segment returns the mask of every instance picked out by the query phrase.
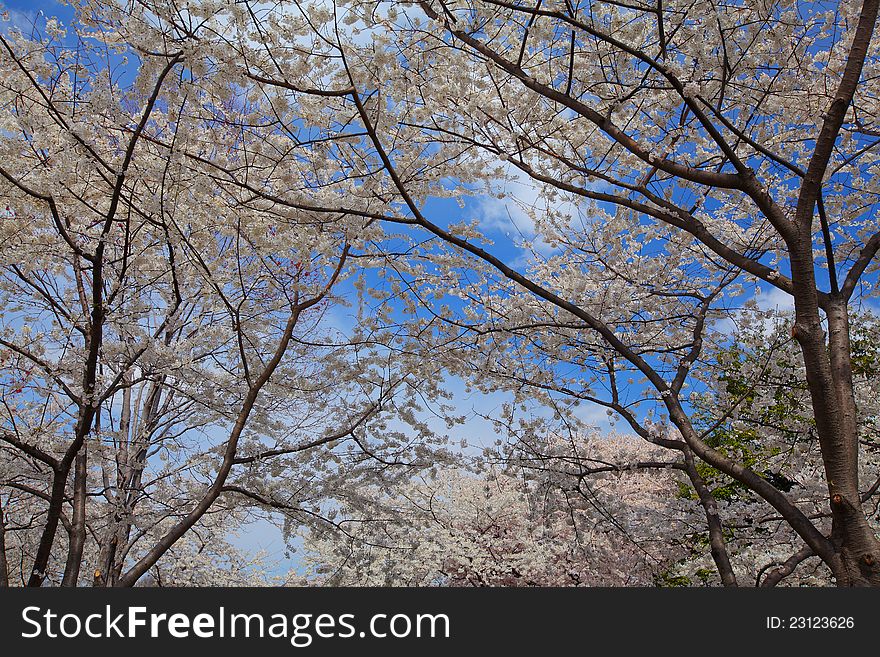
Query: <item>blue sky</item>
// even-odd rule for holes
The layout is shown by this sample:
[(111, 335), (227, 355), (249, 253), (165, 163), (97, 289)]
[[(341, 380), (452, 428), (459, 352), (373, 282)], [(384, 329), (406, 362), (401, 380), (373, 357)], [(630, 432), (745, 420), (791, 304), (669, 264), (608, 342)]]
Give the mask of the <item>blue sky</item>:
[(66, 24), (74, 15), (73, 7), (51, 0), (33, 0), (29, 1), (11, 0), (2, 4), (9, 12), (9, 18), (12, 23), (23, 30), (36, 22), (39, 27), (46, 17), (56, 17)]

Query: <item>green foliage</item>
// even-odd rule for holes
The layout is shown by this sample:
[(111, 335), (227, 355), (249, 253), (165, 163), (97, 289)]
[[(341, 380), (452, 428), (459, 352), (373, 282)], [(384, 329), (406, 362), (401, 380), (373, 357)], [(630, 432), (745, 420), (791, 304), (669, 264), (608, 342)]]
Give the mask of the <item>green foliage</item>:
[(874, 378), (880, 373), (880, 334), (880, 328), (875, 318), (866, 318), (865, 321), (855, 322), (851, 335), (851, 353), (853, 373), (856, 377)]
[(678, 481), (677, 484), (678, 488), (677, 495), (678, 499), (682, 499), (696, 501), (699, 499), (696, 493), (692, 487), (682, 481)]
[(668, 571), (664, 571), (655, 577), (655, 586), (663, 588), (673, 588), (688, 587), (692, 585), (692, 581), (689, 577), (682, 575), (675, 575)]
[[(698, 404), (694, 416), (696, 423), (706, 434), (706, 442), (721, 453), (755, 471), (775, 485), (795, 484), (774, 470), (774, 461), (782, 452), (780, 446), (767, 439), (771, 436), (784, 436), (789, 443), (807, 439), (815, 425), (810, 406), (806, 382), (795, 365), (797, 361), (791, 346), (788, 324), (782, 323), (776, 327), (774, 336), (766, 336), (760, 331), (747, 331), (736, 341), (720, 347), (713, 355), (715, 389)], [(753, 499), (753, 494), (743, 485), (703, 462), (696, 467), (716, 499), (728, 502)], [(868, 341), (864, 341), (865, 361), (870, 367), (880, 366), (880, 348), (871, 349)], [(730, 409), (728, 417), (719, 417), (719, 409)], [(682, 492), (681, 497), (693, 500)]]
[(709, 580), (715, 575), (715, 571), (713, 569), (705, 568), (698, 568), (695, 574), (706, 587), (709, 583)]

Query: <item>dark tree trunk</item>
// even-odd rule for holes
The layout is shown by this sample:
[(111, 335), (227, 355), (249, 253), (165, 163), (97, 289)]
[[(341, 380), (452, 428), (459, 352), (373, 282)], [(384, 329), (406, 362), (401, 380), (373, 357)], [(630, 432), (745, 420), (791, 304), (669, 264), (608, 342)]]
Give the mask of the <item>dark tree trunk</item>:
[(87, 447), (84, 443), (75, 459), (74, 474), (74, 489), (72, 525), (70, 535), (67, 560), (61, 586), (72, 587), (77, 586), (82, 561), (86, 535), (86, 528), (85, 524), (86, 516), (87, 464)]
[(822, 326), (815, 280), (811, 232), (802, 228), (791, 249), (796, 320), (792, 331), (801, 348), (828, 488), (829, 502), (833, 524), (831, 537), (840, 563), (831, 565), (840, 586), (880, 586), (880, 568), (877, 563), (880, 552), (880, 543), (868, 523), (863, 510), (859, 490), (858, 463), (858, 427), (852, 375), (848, 313), (845, 300), (834, 294), (826, 308), (828, 327), (828, 341)]
[(5, 537), (5, 522), (2, 503), (2, 496), (0, 496), (0, 587), (4, 588), (9, 586), (8, 566), (6, 554)]

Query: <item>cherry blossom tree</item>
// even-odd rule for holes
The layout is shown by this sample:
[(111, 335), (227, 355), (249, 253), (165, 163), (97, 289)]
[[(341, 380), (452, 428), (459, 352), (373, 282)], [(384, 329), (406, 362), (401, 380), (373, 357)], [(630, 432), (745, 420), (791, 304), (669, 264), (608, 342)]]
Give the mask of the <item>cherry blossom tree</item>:
[[(432, 478), (424, 477), (375, 501), (383, 511), (370, 517), (349, 516), (350, 530), (344, 533), (321, 530), (310, 532), (305, 538), (305, 560), (312, 568), (307, 580), (321, 585), (440, 586), (641, 586), (661, 583), (678, 560), (691, 553), (687, 538), (693, 520), (690, 502), (676, 495), (676, 468), (665, 469), (662, 478), (641, 470), (617, 471), (611, 463), (622, 458), (647, 459), (658, 452), (632, 436), (603, 435), (594, 430), (572, 441), (558, 439), (554, 458), (538, 477), (535, 466), (516, 469), (510, 457), (500, 458), (497, 466), (486, 467), (484, 454), (473, 471), (446, 468)], [(564, 470), (565, 463), (579, 465), (578, 476)], [(657, 531), (659, 517), (664, 519), (664, 531)]]
[[(453, 142), (458, 153), (467, 146), (505, 162), (581, 208), (575, 227), (566, 208), (536, 219), (537, 233), (554, 251), (525, 273), (426, 218), (398, 172), (408, 170), (390, 146), (406, 139), (365, 111), (360, 112), (377, 155), (416, 223), (489, 265), (533, 300), (533, 318), (539, 305), (550, 309), (556, 326), (575, 318), (575, 342), (583, 331), (596, 337), (596, 365), (607, 364), (606, 395), (594, 395), (587, 385), (574, 389), (575, 396), (605, 403), (650, 440), (658, 439), (621, 399), (619, 380), (630, 371), (644, 377), (682, 441), (674, 446), (692, 466), (691, 480), (705, 508), (713, 557), (724, 584), (736, 584), (717, 505), (698, 475), (696, 458), (736, 479), (769, 503), (827, 565), (839, 584), (877, 583), (877, 538), (864, 513), (858, 468), (859, 436), (852, 373), (848, 306), (857, 287), (871, 285), (864, 275), (879, 246), (872, 214), (873, 124), (875, 100), (871, 85), (877, 61), (876, 2), (857, 3), (827, 11), (792, 5), (680, 8), (561, 3), (538, 7), (499, 2), (419, 4), (428, 21), (424, 29), (402, 18), (395, 41), (411, 36), (410, 66), (398, 76), (413, 76), (429, 111), (420, 108), (401, 120)], [(796, 313), (793, 334), (801, 348), (832, 517), (831, 531), (822, 531), (790, 498), (743, 462), (712, 446), (694, 425), (686, 389), (691, 365), (700, 357), (707, 325), (720, 301), (736, 293), (735, 281), (759, 279), (793, 297)], [(468, 90), (451, 94), (445, 84), (454, 70)], [(500, 306), (506, 291), (481, 306)], [(534, 352), (554, 354), (541, 343)]]
[[(713, 446), (735, 455), (777, 488), (789, 494), (817, 525), (829, 532), (831, 515), (826, 504), (821, 450), (815, 438), (817, 427), (810, 411), (809, 389), (796, 341), (791, 336), (794, 313), (750, 306), (737, 316), (735, 329), (736, 341), (710, 345), (707, 355), (713, 363), (695, 375), (704, 377), (709, 389), (693, 398), (695, 423), (703, 430), (711, 429), (708, 438)], [(724, 501), (734, 565), (758, 585), (771, 586), (784, 580), (787, 585), (828, 583), (831, 575), (811, 551), (798, 546), (798, 537), (776, 512), (762, 508), (753, 492), (719, 471), (703, 465), (703, 471), (716, 497)], [(877, 447), (876, 430), (877, 410), (877, 318), (872, 313), (853, 313), (851, 334), (854, 390), (859, 410), (860, 450), (859, 477), (866, 484), (861, 496), (870, 525), (877, 532)]]
[[(236, 214), (294, 218), (303, 249), (364, 259), (357, 281), (364, 309), (360, 331), (390, 335), (394, 357), (421, 367), (420, 386), (431, 392), (441, 372), (464, 376), (479, 390), (508, 390), (514, 401), (497, 420), (528, 449), (554, 458), (555, 436), (580, 433), (582, 404), (603, 406), (644, 441), (669, 451), (667, 459), (608, 464), (616, 468), (682, 472), (701, 512), (714, 571), (725, 586), (743, 583), (730, 537), (734, 521), (716, 481), (737, 482), (794, 540), (754, 543), (779, 562), (755, 580), (776, 583), (814, 556), (837, 585), (880, 584), (880, 544), (869, 516), (877, 490), (865, 468), (869, 424), (854, 365), (852, 309), (875, 294), (877, 95), (877, 0), (840, 3), (675, 3), (473, 0), (409, 2), (206, 2), (184, 7), (168, 2), (82, 2), (78, 19), (107, 42), (139, 56), (140, 99), (148, 99), (161, 75), (186, 89), (188, 130), (156, 131), (136, 113), (126, 134), (203, 180), (214, 197), (233, 199)], [(728, 362), (720, 357), (740, 339), (728, 326), (755, 285), (789, 297), (795, 308), (790, 333), (808, 402), (798, 429), (821, 456), (805, 501), (780, 470), (723, 441), (741, 398), (717, 394)], [(503, 205), (523, 239), (505, 242), (479, 224), (479, 194)], [(523, 404), (543, 404), (553, 415), (544, 427), (520, 416)], [(8, 177), (24, 193), (48, 194), (19, 170)], [(127, 167), (104, 167), (123, 190)], [(448, 220), (450, 200), (460, 201), (462, 222)], [(725, 403), (707, 422), (706, 397)], [(116, 207), (100, 228), (110, 236)], [(257, 247), (252, 262), (257, 271), (266, 263)], [(766, 428), (768, 446), (779, 438), (778, 428)], [(547, 471), (561, 471), (570, 463), (558, 458)], [(793, 549), (788, 558), (776, 558), (779, 544)], [(77, 451), (58, 462), (70, 471)], [(66, 247), (86, 249), (71, 236)]]
[[(0, 225), (0, 297), (5, 308), (0, 323), (0, 480), (3, 517), (2, 582), (78, 584), (84, 564), (94, 585), (133, 585), (149, 572), (154, 583), (204, 582), (222, 561), (248, 571), (246, 557), (222, 551), (226, 535), (259, 510), (284, 510), (287, 522), (330, 522), (323, 513), (329, 500), (345, 499), (366, 480), (390, 482), (426, 462), (437, 441), (416, 418), (420, 406), (442, 395), (435, 385), (412, 386), (412, 358), (390, 358), (383, 337), (361, 330), (353, 337), (331, 323), (336, 288), (353, 273), (349, 263), (363, 247), (358, 225), (339, 217), (322, 222), (286, 209), (252, 205), (243, 189), (232, 193), (189, 163), (183, 152), (210, 154), (235, 167), (247, 167), (251, 137), (235, 129), (248, 119), (248, 103), (232, 96), (216, 107), (200, 90), (183, 54), (139, 52), (81, 23), (69, 31), (51, 18), (41, 31), (28, 35), (14, 29), (0, 36), (2, 119), (2, 193), (11, 210)], [(386, 427), (391, 416), (412, 430)], [(235, 118), (224, 124), (216, 113)]]
[[(713, 558), (724, 584), (736, 584), (719, 511), (696, 466), (697, 459), (733, 478), (773, 507), (842, 584), (878, 584), (878, 539), (866, 516), (859, 473), (860, 431), (854, 390), (849, 306), (857, 289), (863, 298), (872, 292), (872, 277), (865, 277), (880, 244), (873, 212), (874, 194), (877, 39), (873, 39), (878, 4), (869, 0), (827, 9), (794, 3), (650, 6), (561, 2), (533, 6), (508, 2), (418, 3), (426, 23), (401, 18), (392, 29), (396, 43), (406, 42), (409, 66), (398, 77), (412, 76), (425, 104), (401, 119), (455, 145), (495, 157), (548, 188), (548, 199), (562, 198), (579, 207), (574, 222), (567, 205), (535, 218), (537, 234), (553, 251), (523, 272), (425, 217), (400, 174), (408, 165), (391, 150), (403, 137), (365, 110), (360, 113), (378, 157), (416, 223), (485, 263), (516, 286), (520, 304), (531, 298), (532, 313), (558, 328), (575, 323), (565, 340), (590, 342), (576, 356), (608, 368), (604, 394), (596, 394), (589, 383), (570, 388), (572, 395), (607, 405), (650, 441), (659, 439), (621, 397), (620, 377), (634, 372), (644, 378), (681, 440), (665, 443), (681, 453), (706, 513)], [(794, 500), (742, 460), (718, 448), (695, 425), (686, 386), (716, 309), (737, 292), (736, 282), (757, 280), (793, 297), (795, 312), (792, 334), (800, 348), (832, 521), (830, 531), (821, 531)], [(543, 344), (545, 331), (531, 338), (536, 353), (571, 362)], [(455, 69), (467, 92), (451, 94), (445, 83)], [(499, 306), (506, 293), (492, 295), (482, 306)], [(547, 377), (558, 391), (561, 377)]]
[[(477, 376), (498, 375), (526, 390), (604, 405), (647, 440), (678, 452), (705, 514), (713, 560), (724, 585), (737, 585), (718, 505), (696, 465), (702, 462), (743, 484), (777, 512), (841, 585), (878, 583), (878, 540), (864, 512), (849, 325), (850, 304), (873, 293), (873, 260), (880, 242), (873, 219), (877, 45), (874, 33), (878, 3), (869, 0), (830, 7), (794, 3), (674, 4), (460, 2), (297, 4), (287, 8), (213, 5), (181, 14), (165, 6), (163, 32), (221, 58), (247, 85), (254, 85), (298, 118), (278, 113), (268, 136), (307, 120), (346, 139), (346, 146), (321, 153), (346, 175), (317, 173), (326, 190), (320, 202), (284, 192), (279, 180), (268, 180), (261, 193), (285, 204), (317, 210), (358, 211), (434, 239), (396, 269), (414, 304), (435, 314), (433, 351), (448, 345), (450, 367), (483, 364)], [(797, 315), (792, 331), (801, 349), (832, 524), (821, 529), (791, 497), (745, 463), (713, 445), (694, 423), (690, 369), (700, 360), (706, 338), (743, 289), (758, 281), (792, 297)], [(492, 251), (473, 226), (451, 225), (424, 204), (429, 197), (463, 197), (514, 173), (535, 182), (540, 202), (527, 205), (526, 261)], [(185, 32), (190, 24), (212, 34), (211, 21), (224, 23), (223, 36), (195, 44)], [(439, 297), (460, 299), (440, 307), (425, 302)], [(428, 333), (422, 316), (414, 322), (421, 337)], [(263, 151), (280, 166), (290, 158)], [(675, 433), (654, 428), (669, 422)]]

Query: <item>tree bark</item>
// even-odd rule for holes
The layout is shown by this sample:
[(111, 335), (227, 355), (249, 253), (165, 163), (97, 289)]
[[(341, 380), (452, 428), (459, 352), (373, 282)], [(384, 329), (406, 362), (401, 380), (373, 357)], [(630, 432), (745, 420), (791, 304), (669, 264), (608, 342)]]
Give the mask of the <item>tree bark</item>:
[(738, 587), (736, 576), (731, 564), (723, 533), (723, 528), (716, 501), (704, 480), (697, 471), (692, 451), (687, 447), (682, 451), (685, 458), (685, 470), (698, 496), (701, 505), (705, 512), (709, 536), (710, 551), (723, 585), (727, 587)]
[(8, 565), (6, 553), (5, 538), (5, 521), (3, 511), (2, 500), (2, 496), (0, 496), (0, 588), (9, 587)]
[(814, 270), (811, 228), (801, 228), (796, 243), (791, 245), (792, 278), (794, 283), (795, 317), (794, 336), (801, 348), (827, 483), (832, 521), (832, 541), (840, 561), (837, 579), (838, 586), (880, 586), (880, 568), (877, 563), (880, 552), (880, 545), (863, 512), (859, 491), (858, 462), (858, 428), (852, 376), (848, 313), (845, 300), (835, 295), (825, 309), (829, 332), (827, 344), (820, 316)]
[(74, 470), (74, 486), (73, 511), (67, 560), (61, 586), (72, 587), (77, 586), (82, 561), (86, 535), (86, 528), (85, 524), (86, 516), (87, 464), (87, 447), (85, 442), (76, 456)]

